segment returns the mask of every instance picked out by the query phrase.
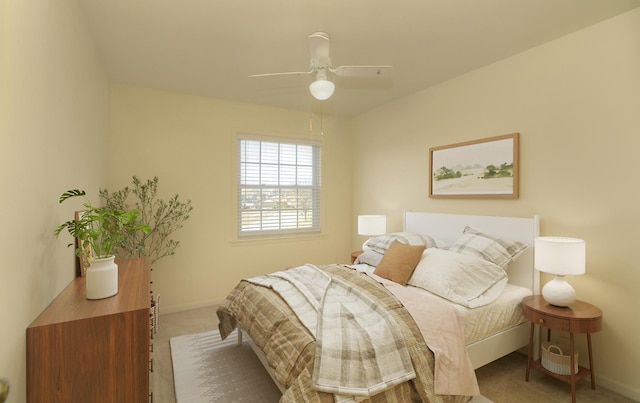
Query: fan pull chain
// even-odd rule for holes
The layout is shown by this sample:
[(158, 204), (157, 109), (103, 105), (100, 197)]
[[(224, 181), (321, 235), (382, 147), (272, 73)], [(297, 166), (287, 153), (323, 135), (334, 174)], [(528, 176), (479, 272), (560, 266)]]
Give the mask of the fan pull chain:
[[(323, 128), (323, 106), (321, 101), (320, 103), (320, 135), (324, 135)], [(312, 110), (310, 113), (309, 120), (309, 132), (313, 134), (313, 119), (314, 115)]]
[(323, 104), (321, 101), (320, 108), (320, 135), (324, 135), (323, 128)]

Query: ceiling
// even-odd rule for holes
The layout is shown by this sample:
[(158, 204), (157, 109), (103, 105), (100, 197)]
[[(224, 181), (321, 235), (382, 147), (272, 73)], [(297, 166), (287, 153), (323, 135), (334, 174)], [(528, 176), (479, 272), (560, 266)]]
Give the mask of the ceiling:
[[(343, 116), (353, 116), (389, 101), (426, 88), (640, 6), (639, 0), (298, 0), (79, 0), (111, 82), (302, 110), (317, 110), (322, 102), (323, 112)], [(309, 70), (310, 59), (307, 36), (316, 31), (326, 31), (331, 36), (331, 58), (334, 66), (371, 64), (394, 65), (393, 73), (389, 79), (335, 78), (336, 88), (334, 95), (327, 101), (314, 101), (308, 90), (312, 75), (248, 78), (252, 74)]]

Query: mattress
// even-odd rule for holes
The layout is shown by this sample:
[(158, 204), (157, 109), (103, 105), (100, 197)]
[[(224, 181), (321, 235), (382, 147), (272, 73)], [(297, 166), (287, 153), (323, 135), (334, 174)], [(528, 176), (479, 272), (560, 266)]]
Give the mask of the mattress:
[(496, 300), (489, 304), (481, 307), (470, 309), (457, 304), (454, 305), (462, 315), (464, 323), (466, 345), (471, 344), (498, 333), (504, 330), (515, 326), (526, 321), (522, 313), (521, 302), (524, 297), (532, 294), (531, 290), (526, 288), (510, 284), (507, 284), (503, 292)]
[[(489, 304), (475, 308), (467, 308), (458, 304), (451, 303), (460, 313), (463, 319), (465, 332), (465, 339), (467, 346), (501, 332), (502, 331), (518, 325), (526, 321), (522, 313), (521, 302), (523, 298), (532, 294), (530, 289), (507, 283), (503, 292), (497, 299)], [(365, 264), (356, 265), (358, 270), (373, 272), (375, 268)], [(407, 286), (419, 293), (430, 293), (427, 291), (417, 287)]]

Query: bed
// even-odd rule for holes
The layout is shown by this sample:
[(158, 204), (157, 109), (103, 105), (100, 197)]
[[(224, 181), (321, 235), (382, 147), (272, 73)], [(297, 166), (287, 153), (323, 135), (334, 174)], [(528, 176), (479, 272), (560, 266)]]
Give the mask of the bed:
[[(508, 267), (508, 284), (529, 290), (531, 294), (540, 294), (539, 272), (534, 269), (534, 255), (533, 251), (534, 239), (539, 236), (539, 217), (523, 218), (464, 215), (436, 214), (413, 212), (404, 212), (404, 231), (420, 233), (435, 233), (432, 228), (438, 228), (437, 236), (445, 242), (452, 244), (460, 235), (467, 226), (498, 236), (525, 243), (530, 246)], [(516, 350), (528, 345), (530, 326), (523, 319), (519, 325), (497, 331), (493, 331), (491, 335), (472, 342), (467, 346), (474, 368), (478, 368)]]
[[(499, 240), (508, 240), (525, 246), (515, 254), (515, 259), (505, 264), (507, 275), (490, 289), (501, 289), (492, 303), (470, 308), (449, 302), (435, 302), (446, 299), (421, 289), (410, 284), (399, 286), (396, 282), (370, 275), (377, 269), (364, 261), (354, 265), (324, 265), (318, 272), (327, 273), (334, 279), (333, 284), (348, 284), (350, 292), (353, 288), (367, 300), (374, 299), (380, 315), (391, 315), (395, 325), (385, 331), (403, 335), (399, 350), (407, 351), (415, 372), (411, 377), (403, 378), (393, 375), (397, 380), (381, 389), (370, 388), (368, 397), (350, 389), (323, 389), (316, 372), (320, 362), (330, 362), (320, 348), (330, 351), (329, 342), (318, 342), (313, 328), (297, 310), (298, 303), (287, 299), (285, 290), (278, 292), (274, 283), (276, 275), (244, 280), (237, 285), (217, 311), (222, 335), (226, 337), (237, 327), (239, 343), (244, 335), (248, 335), (250, 344), (265, 367), (283, 393), (282, 402), (312, 401), (319, 402), (349, 401), (392, 402), (426, 401), (433, 402), (466, 402), (476, 393), (467, 393), (468, 388), (456, 389), (457, 376), (438, 375), (443, 367), (438, 354), (439, 349), (425, 346), (425, 327), (412, 320), (417, 315), (408, 312), (412, 304), (400, 298), (396, 292), (411, 294), (411, 298), (420, 293), (431, 302), (420, 306), (453, 305), (465, 327), (459, 329), (466, 358), (454, 361), (467, 362), (474, 369), (521, 348), (529, 343), (529, 328), (521, 314), (520, 302), (523, 296), (538, 293), (539, 279), (533, 267), (533, 241), (539, 231), (538, 217), (526, 218), (497, 217), (405, 212), (402, 234), (425, 234), (447, 247), (454, 245), (449, 252), (442, 248), (426, 248), (417, 266), (426, 260), (427, 250), (431, 259), (452, 252), (455, 247), (466, 253), (459, 243), (462, 234), (489, 234)], [(307, 265), (300, 268), (299, 278), (315, 277), (318, 267)], [(330, 323), (329, 315), (320, 313), (316, 332), (320, 332)], [(323, 334), (348, 332), (334, 322)], [(446, 377), (453, 390), (442, 393), (442, 380)], [(495, 317), (508, 317), (503, 324), (496, 325)], [(385, 358), (391, 367), (397, 361)], [(294, 271), (286, 270), (282, 276), (288, 275)], [(364, 368), (352, 372), (367, 372)], [(485, 290), (482, 296), (493, 293)], [(492, 309), (497, 304), (503, 308)], [(343, 369), (336, 372), (350, 372)], [(397, 290), (392, 291), (391, 283)]]

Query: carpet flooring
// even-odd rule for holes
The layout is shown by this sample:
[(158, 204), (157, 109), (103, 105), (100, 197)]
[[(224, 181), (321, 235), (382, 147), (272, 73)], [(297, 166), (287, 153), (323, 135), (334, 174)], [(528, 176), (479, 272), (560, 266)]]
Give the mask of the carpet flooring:
[[(532, 372), (530, 382), (524, 382), (527, 356), (515, 352), (476, 370), (481, 393), (493, 403), (571, 403), (570, 386), (537, 371)], [(154, 339), (153, 401), (163, 403), (194, 403), (198, 401), (188, 401), (176, 400), (170, 343), (170, 339), (183, 335), (206, 332), (217, 328), (217, 319), (214, 307), (206, 307), (181, 312), (162, 314), (161, 325)], [(577, 401), (581, 403), (634, 403), (635, 401), (609, 390), (599, 385), (595, 391), (591, 389), (588, 380), (583, 380), (578, 383), (577, 392)], [(265, 379), (271, 379), (255, 357), (255, 368), (263, 369)], [(243, 351), (254, 354), (247, 345)], [(236, 337), (231, 336), (232, 344), (236, 344)], [(273, 385), (274, 390), (278, 389)]]

